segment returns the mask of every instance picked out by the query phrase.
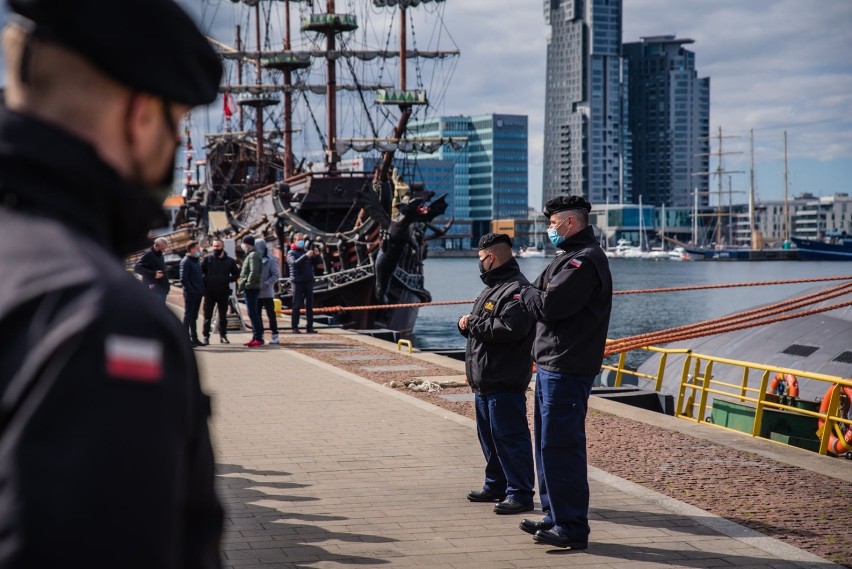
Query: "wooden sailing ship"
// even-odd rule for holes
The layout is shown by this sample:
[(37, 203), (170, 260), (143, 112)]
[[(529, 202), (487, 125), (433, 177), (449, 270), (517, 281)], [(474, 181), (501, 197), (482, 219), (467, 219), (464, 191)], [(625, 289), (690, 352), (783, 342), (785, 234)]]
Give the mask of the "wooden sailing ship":
[[(174, 253), (191, 237), (204, 243), (215, 237), (238, 239), (249, 233), (279, 248), (283, 260), (296, 232), (305, 234), (315, 254), (315, 308), (334, 306), (354, 307), (338, 315), (343, 326), (357, 328), (388, 328), (409, 334), (414, 326), (418, 308), (391, 306), (432, 300), (424, 282), (423, 268), (429, 241), (447, 232), (453, 219), (443, 218), (448, 206), (444, 195), (437, 197), (420, 183), (404, 183), (405, 153), (432, 152), (442, 144), (463, 145), (465, 140), (409, 139), (405, 130), (412, 117), (430, 107), (425, 89), (408, 89), (408, 63), (456, 57), (459, 51), (421, 50), (409, 46), (409, 11), (429, 6), (431, 15), (442, 14), (444, 0), (375, 0), (354, 3), (366, 7), (362, 17), (383, 16), (385, 25), (395, 27), (399, 46), (368, 49), (349, 38), (362, 24), (358, 14), (338, 12), (334, 0), (324, 0), (322, 10), (314, 2), (291, 0), (243, 0), (238, 9), (251, 14), (257, 40), (256, 49), (248, 51), (238, 25), (235, 47), (210, 39), (232, 71), (223, 86), (225, 129), (206, 136), (203, 160), (194, 161), (191, 140), (187, 144), (185, 201), (176, 209), (170, 240)], [(297, 156), (294, 143), (294, 103), (308, 103), (308, 94), (324, 95), (325, 130), (318, 135), (324, 151), (321, 165)], [(340, 138), (338, 99), (345, 92), (353, 95), (367, 117), (367, 137)], [(396, 63), (398, 86), (383, 73), (373, 85), (360, 78), (353, 62), (378, 62), (387, 74), (388, 62)], [(375, 167), (368, 171), (342, 167), (341, 155), (351, 150), (373, 154)], [(275, 11), (283, 12), (280, 48), (263, 42), (261, 30), (275, 29), (269, 23)], [(300, 32), (309, 39), (296, 50), (290, 33), (292, 8), (299, 9)], [(285, 261), (279, 291), (285, 306), (291, 303), (290, 285)], [(388, 137), (381, 138), (376, 118), (383, 118), (393, 127)], [(349, 72), (351, 84), (337, 82), (341, 70)], [(320, 123), (312, 112), (303, 124), (316, 126)], [(383, 305), (370, 310), (354, 310), (363, 305)], [(416, 63), (418, 80), (422, 80), (421, 67)], [(310, 83), (319, 74), (325, 81)]]

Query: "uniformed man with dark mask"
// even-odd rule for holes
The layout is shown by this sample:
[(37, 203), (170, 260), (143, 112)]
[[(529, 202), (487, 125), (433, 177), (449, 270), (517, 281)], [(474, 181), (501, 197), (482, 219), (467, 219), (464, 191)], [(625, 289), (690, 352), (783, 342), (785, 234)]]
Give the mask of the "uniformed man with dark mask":
[(121, 258), (148, 245), (148, 230), (166, 225), (161, 202), (171, 188), (180, 119), (193, 107), (216, 99), (222, 64), (192, 20), (172, 0), (8, 0), (11, 17), (1, 36), (5, 62), (5, 104), (0, 106), (0, 264), (3, 268), (0, 309), (0, 567), (174, 568), (181, 567), (218, 567), (222, 511), (214, 490), (213, 457), (208, 433), (209, 399), (201, 392), (195, 358), (177, 318), (122, 267)]
[(548, 238), (561, 251), (532, 285), (521, 291), (521, 304), (536, 321), (536, 336), (533, 348), (533, 356), (537, 365), (534, 425), (539, 493), (545, 515), (541, 521), (523, 520), (519, 528), (534, 535), (536, 541), (564, 548), (587, 549), (590, 529), (588, 522), (589, 492), (587, 469), (585, 421), (592, 384), (601, 367), (604, 353), (612, 302), (612, 281), (607, 258), (599, 246), (589, 222), (590, 203), (580, 196), (561, 196), (547, 201), (543, 214), (549, 219)]
[(534, 465), (531, 438), (527, 418), (525, 393), (531, 380), (532, 367), (531, 348), (534, 336), (534, 320), (520, 306), (518, 297), (521, 287), (529, 285), (512, 254), (512, 242), (507, 234), (488, 233), (480, 239), (478, 251), (480, 276), (486, 286), (475, 302), (471, 313), (461, 317), (458, 322), (459, 332), (466, 337), (466, 377), (475, 395), (477, 431), (486, 462), (485, 479), (482, 489), (469, 492), (467, 498), (473, 502), (499, 502), (493, 507), (496, 514), (515, 514), (533, 510)]

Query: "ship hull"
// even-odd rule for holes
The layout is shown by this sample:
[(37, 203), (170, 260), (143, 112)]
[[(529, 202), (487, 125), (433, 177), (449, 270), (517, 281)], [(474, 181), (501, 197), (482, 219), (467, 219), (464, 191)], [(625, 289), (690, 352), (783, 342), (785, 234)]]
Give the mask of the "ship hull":
[(796, 244), (801, 258), (807, 260), (851, 261), (852, 261), (852, 239), (841, 239), (834, 243), (828, 243), (821, 241), (793, 237), (792, 241)]

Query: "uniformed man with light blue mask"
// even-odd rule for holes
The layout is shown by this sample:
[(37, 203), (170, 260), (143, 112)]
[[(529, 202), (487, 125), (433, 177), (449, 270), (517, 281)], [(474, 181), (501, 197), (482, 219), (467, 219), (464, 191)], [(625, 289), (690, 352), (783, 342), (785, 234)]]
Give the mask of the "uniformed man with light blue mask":
[(599, 246), (589, 222), (590, 203), (580, 196), (561, 196), (547, 201), (543, 214), (550, 220), (548, 238), (561, 251), (534, 283), (521, 291), (521, 304), (536, 321), (536, 336), (533, 346), (533, 357), (537, 365), (535, 411), (534, 419), (536, 463), (544, 519), (537, 521), (525, 519), (519, 524), (522, 530), (534, 535), (535, 541), (564, 548), (587, 549), (590, 530), (588, 522), (589, 492), (587, 469), (585, 421), (592, 384), (602, 364), (612, 303), (612, 281), (607, 258)]

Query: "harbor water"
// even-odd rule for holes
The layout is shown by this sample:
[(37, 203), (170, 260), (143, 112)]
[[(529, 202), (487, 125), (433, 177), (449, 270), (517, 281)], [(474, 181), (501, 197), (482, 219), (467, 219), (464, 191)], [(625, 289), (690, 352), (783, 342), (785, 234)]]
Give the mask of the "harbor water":
[[(830, 282), (719, 289), (649, 294), (621, 295), (614, 296), (609, 337), (615, 339), (701, 321), (752, 308), (799, 294), (806, 290), (836, 285)], [(783, 280), (852, 274), (850, 263), (820, 261), (682, 262), (623, 259), (609, 259), (615, 290), (623, 290)], [(434, 301), (474, 300), (483, 288), (475, 258), (430, 258), (425, 264), (426, 287), (432, 294)], [(432, 349), (464, 348), (464, 338), (457, 332), (457, 319), (470, 309), (470, 305), (421, 307), (414, 331), (414, 345), (419, 348)], [(533, 281), (553, 258), (518, 258), (519, 266), (529, 280)], [(640, 363), (631, 357), (631, 364)]]

